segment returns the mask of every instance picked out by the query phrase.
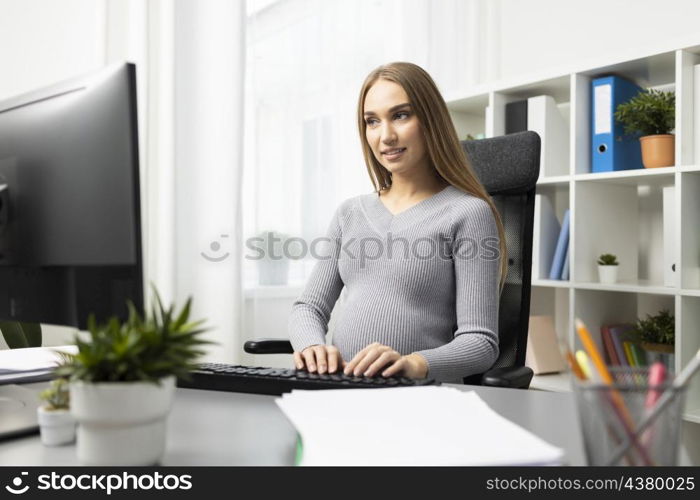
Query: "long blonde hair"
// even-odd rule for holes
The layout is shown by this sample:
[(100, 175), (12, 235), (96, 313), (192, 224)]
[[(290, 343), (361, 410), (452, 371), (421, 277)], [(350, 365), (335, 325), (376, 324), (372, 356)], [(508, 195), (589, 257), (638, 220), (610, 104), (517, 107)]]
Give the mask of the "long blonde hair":
[(390, 187), (392, 183), (391, 173), (375, 158), (366, 138), (366, 123), (364, 119), (364, 105), (367, 92), (377, 80), (384, 79), (400, 85), (408, 95), (409, 101), (419, 121), (431, 162), (440, 177), (451, 185), (488, 203), (494, 216), (498, 229), (500, 253), (500, 285), (502, 289), (507, 273), (507, 258), (504, 228), (499, 214), (491, 198), (476, 176), (460, 143), (445, 102), (433, 80), (427, 72), (417, 65), (406, 62), (393, 62), (376, 68), (366, 78), (361, 89), (358, 106), (358, 125), (365, 161), (369, 175), (377, 192)]

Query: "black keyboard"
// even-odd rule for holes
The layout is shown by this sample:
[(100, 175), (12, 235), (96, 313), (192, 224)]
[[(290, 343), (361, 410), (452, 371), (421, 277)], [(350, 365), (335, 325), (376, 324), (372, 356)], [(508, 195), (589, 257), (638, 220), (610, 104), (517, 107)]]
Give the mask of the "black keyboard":
[(280, 395), (293, 389), (338, 389), (404, 387), (432, 385), (440, 384), (432, 379), (413, 379), (401, 377), (361, 377), (347, 376), (342, 373), (326, 374), (309, 373), (302, 370), (244, 366), (213, 363), (200, 364), (198, 369), (190, 372), (191, 380), (178, 380), (177, 387), (221, 391), (261, 394)]

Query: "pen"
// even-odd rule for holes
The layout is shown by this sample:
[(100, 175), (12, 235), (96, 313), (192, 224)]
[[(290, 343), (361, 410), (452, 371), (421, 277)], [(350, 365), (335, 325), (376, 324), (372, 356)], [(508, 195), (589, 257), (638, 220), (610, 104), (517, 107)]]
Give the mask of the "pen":
[(567, 350), (565, 355), (568, 362), (573, 373), (578, 379), (583, 381), (587, 379), (587, 378), (576, 359), (571, 351)]
[[(576, 330), (583, 345), (593, 363), (596, 372), (604, 384), (610, 387), (610, 397), (612, 405), (620, 419), (628, 438), (632, 437), (634, 447), (636, 448), (643, 460), (645, 465), (654, 465), (643, 446), (639, 443), (634, 434), (634, 422), (627, 408), (621, 395), (613, 386), (614, 380), (584, 323), (578, 318), (575, 319)], [(595, 371), (591, 368), (591, 372)]]
[(584, 351), (578, 350), (576, 353), (576, 360), (578, 364), (586, 379), (592, 379), (593, 377), (592, 375), (588, 357)]
[[(651, 412), (640, 422), (635, 434), (637, 435), (649, 427), (654, 420), (670, 403), (678, 391), (684, 387), (700, 368), (700, 349), (695, 355), (684, 369), (679, 374), (675, 379), (671, 388), (665, 391)], [(608, 465), (614, 464), (626, 452), (630, 445), (631, 438), (636, 436), (627, 436), (623, 442), (613, 454)]]
[[(661, 387), (665, 380), (666, 376), (666, 370), (665, 365), (661, 362), (658, 361), (653, 363), (649, 369), (648, 383), (649, 389), (645, 401), (645, 416), (649, 414), (659, 399), (662, 393)], [(641, 440), (643, 445), (648, 449), (651, 449), (651, 442), (653, 435), (653, 429), (648, 429), (642, 436)]]

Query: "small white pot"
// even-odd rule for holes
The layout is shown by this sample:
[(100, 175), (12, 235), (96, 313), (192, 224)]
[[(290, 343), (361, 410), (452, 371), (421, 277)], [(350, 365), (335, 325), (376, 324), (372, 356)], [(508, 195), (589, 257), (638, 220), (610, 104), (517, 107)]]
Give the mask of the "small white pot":
[(166, 419), (171, 407), (175, 388), (175, 376), (163, 378), (160, 385), (144, 382), (110, 382), (96, 383), (72, 382), (70, 386), (71, 410), (78, 423), (77, 440), (77, 453), (79, 461), (86, 465), (117, 465), (121, 466), (134, 465), (154, 465), (159, 461), (165, 451)]
[(76, 422), (70, 411), (66, 409), (54, 410), (48, 410), (46, 407), (42, 406), (37, 409), (38, 422), (40, 427), (40, 432), (42, 444), (46, 446), (55, 446), (69, 444), (75, 441), (76, 431)]
[(618, 266), (616, 265), (600, 265), (599, 263), (598, 267), (599, 277), (600, 283), (605, 284), (613, 284), (617, 282)]

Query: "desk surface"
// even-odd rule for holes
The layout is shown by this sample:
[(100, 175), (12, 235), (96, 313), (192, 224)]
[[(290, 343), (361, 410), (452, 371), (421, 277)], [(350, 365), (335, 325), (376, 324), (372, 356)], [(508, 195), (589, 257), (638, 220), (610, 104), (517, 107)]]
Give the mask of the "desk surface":
[[(293, 465), (296, 439), (295, 430), (274, 402), (275, 397), (270, 396), (183, 389), (177, 389), (174, 405), (168, 420), (168, 437), (165, 456), (161, 462), (164, 466), (203, 465)], [(564, 449), (566, 465), (586, 465), (578, 419), (572, 394), (456, 385), (461, 390), (475, 390), (481, 398), (497, 412), (555, 446)], [(78, 465), (75, 446), (47, 447), (41, 445), (38, 435), (0, 442), (0, 465), (66, 466)], [(42, 387), (46, 384), (30, 384), (25, 387)]]

